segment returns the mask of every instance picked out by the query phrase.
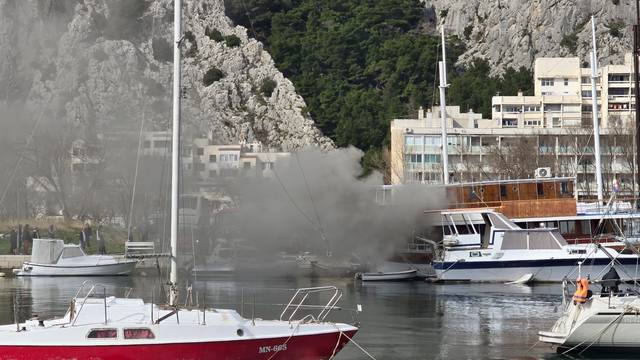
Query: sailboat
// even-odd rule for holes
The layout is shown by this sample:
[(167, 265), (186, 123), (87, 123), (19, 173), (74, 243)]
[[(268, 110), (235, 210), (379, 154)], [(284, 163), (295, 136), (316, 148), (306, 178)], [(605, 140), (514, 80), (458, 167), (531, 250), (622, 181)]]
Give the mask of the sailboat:
[[(538, 332), (540, 342), (547, 343), (557, 347), (557, 351), (565, 354), (579, 351), (581, 353), (587, 350), (630, 351), (637, 352), (640, 348), (640, 339), (637, 335), (640, 328), (637, 321), (640, 310), (640, 293), (638, 289), (638, 283), (634, 281), (634, 287), (627, 292), (619, 291), (620, 277), (615, 268), (621, 265), (615, 257), (611, 262), (610, 271), (600, 280), (592, 281), (579, 275), (576, 284), (576, 291), (571, 300), (567, 299), (567, 279), (563, 283), (563, 313), (550, 330)], [(592, 58), (592, 93), (596, 95), (597, 62), (595, 32), (595, 20), (592, 15), (592, 35), (593, 47)], [(593, 102), (594, 130), (596, 142), (596, 150), (598, 152), (597, 103), (595, 95)], [(634, 246), (627, 246), (636, 256), (635, 274), (637, 278), (640, 254)], [(599, 283), (601, 290), (598, 294), (588, 288), (590, 284)], [(602, 180), (598, 178), (599, 184), (598, 200), (600, 204), (602, 198), (600, 185)], [(599, 155), (596, 162), (599, 171)]]
[[(341, 290), (331, 286), (298, 289), (277, 320), (264, 320), (256, 318), (244, 318), (237, 311), (225, 309), (182, 309), (177, 307), (177, 267), (178, 193), (180, 86), (181, 0), (174, 0), (174, 81), (171, 231), (171, 284), (169, 305), (162, 306), (137, 299), (109, 297), (95, 298), (97, 294), (106, 292), (102, 286), (84, 284), (71, 300), (69, 308), (63, 317), (50, 320), (34, 319), (0, 327), (0, 359), (154, 359), (209, 359), (277, 359), (316, 360), (333, 358), (354, 336), (358, 328), (349, 324), (328, 322), (327, 318), (341, 297)], [(308, 305), (309, 298), (317, 298), (325, 293), (329, 299), (326, 304), (319, 306)]]

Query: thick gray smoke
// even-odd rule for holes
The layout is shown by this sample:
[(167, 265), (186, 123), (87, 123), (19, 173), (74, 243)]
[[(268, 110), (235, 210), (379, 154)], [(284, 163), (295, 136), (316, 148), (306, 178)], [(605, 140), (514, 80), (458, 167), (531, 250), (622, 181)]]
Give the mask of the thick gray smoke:
[(311, 251), (322, 255), (328, 250), (337, 255), (348, 256), (355, 254), (363, 260), (378, 260), (392, 254), (394, 248), (401, 248), (418, 228), (422, 227), (425, 219), (424, 210), (441, 208), (444, 203), (444, 196), (438, 190), (425, 186), (405, 186), (394, 189), (392, 203), (384, 205), (380, 203), (382, 187), (382, 177), (378, 172), (364, 179), (358, 178), (362, 171), (359, 161), (363, 153), (353, 147), (326, 152), (310, 150), (292, 154), (291, 158), (277, 162), (272, 179), (260, 179), (253, 181), (239, 181), (229, 185), (229, 190), (238, 199), (239, 213), (236, 217), (238, 233), (252, 245), (267, 251)]

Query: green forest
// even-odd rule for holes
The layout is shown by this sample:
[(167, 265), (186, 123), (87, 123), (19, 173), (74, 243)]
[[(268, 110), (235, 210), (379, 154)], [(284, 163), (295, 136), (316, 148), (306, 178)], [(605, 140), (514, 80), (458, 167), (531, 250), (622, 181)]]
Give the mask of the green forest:
[[(227, 14), (235, 23), (247, 27), (250, 35), (264, 43), (278, 67), (294, 84), (307, 103), (308, 111), (321, 131), (341, 147), (353, 145), (366, 152), (363, 162), (365, 170), (385, 168), (382, 151), (389, 143), (389, 123), (393, 118), (413, 116), (420, 105), (426, 108), (437, 105), (438, 93), (437, 63), (441, 58), (441, 51), (435, 27), (426, 21), (425, 8), (418, 0), (248, 0), (240, 1), (226, 0)], [(526, 69), (506, 69), (502, 77), (490, 77), (490, 65), (481, 60), (475, 60), (467, 68), (453, 66), (464, 49), (464, 41), (455, 36), (448, 36), (447, 41), (447, 56), (449, 88), (447, 98), (449, 104), (460, 105), (464, 112), (471, 108), (487, 117), (491, 116), (491, 97), (498, 93), (515, 94), (519, 88), (526, 94), (532, 93), (532, 73)]]

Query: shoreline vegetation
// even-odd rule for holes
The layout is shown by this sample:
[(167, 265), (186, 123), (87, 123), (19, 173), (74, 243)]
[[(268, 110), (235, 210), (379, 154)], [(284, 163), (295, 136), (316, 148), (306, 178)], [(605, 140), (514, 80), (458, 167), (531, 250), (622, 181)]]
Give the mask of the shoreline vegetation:
[[(306, 110), (321, 131), (340, 147), (354, 146), (366, 153), (361, 161), (366, 176), (373, 169), (389, 175), (390, 165), (388, 150), (390, 142), (389, 123), (395, 118), (415, 117), (420, 106), (426, 109), (437, 106), (438, 92), (437, 64), (441, 57), (440, 40), (436, 26), (428, 17), (424, 5), (418, 0), (385, 0), (369, 1), (347, 0), (335, 2), (311, 0), (246, 0), (242, 2), (225, 0), (226, 14), (237, 24), (246, 27), (249, 35), (262, 42), (278, 68), (294, 85), (307, 104)], [(464, 66), (456, 64), (465, 47), (465, 40), (451, 34), (446, 38), (448, 79), (447, 104), (460, 106), (463, 112), (472, 110), (486, 118), (491, 118), (491, 100), (496, 94), (515, 95), (520, 90), (525, 95), (533, 95), (533, 73), (525, 67), (504, 69), (501, 75), (492, 76), (491, 65), (484, 59), (472, 59)]]
[[(39, 232), (40, 238), (48, 238), (48, 229), (50, 224), (55, 225), (55, 238), (64, 240), (65, 244), (79, 244), (81, 230), (84, 223), (80, 221), (55, 221), (32, 219), (24, 219), (22, 220), (4, 220), (0, 221), (0, 255), (10, 255), (10, 233), (11, 229), (19, 224), (23, 225), (28, 224), (31, 229), (37, 227)], [(114, 225), (102, 225), (101, 232), (101, 236), (105, 239), (105, 243), (107, 254), (123, 254), (127, 235), (126, 228), (122, 228)], [(92, 223), (93, 232), (89, 243), (85, 251), (88, 254), (97, 254), (97, 242), (95, 236), (95, 230), (98, 224)], [(133, 240), (139, 240), (139, 235), (133, 230)]]

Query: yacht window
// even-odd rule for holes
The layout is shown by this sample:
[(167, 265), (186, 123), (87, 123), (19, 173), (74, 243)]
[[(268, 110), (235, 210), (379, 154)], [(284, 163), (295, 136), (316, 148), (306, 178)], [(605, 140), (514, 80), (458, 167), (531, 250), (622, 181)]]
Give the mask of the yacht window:
[(470, 257), (481, 257), (482, 255), (480, 251), (471, 251), (469, 254)]
[(117, 329), (93, 329), (88, 333), (87, 338), (94, 339), (110, 339), (117, 338)]
[(568, 253), (573, 254), (586, 254), (586, 250), (584, 249), (572, 249), (568, 251), (570, 252)]
[(62, 255), (62, 258), (68, 258), (79, 257), (84, 256), (84, 255), (79, 247), (67, 247), (69, 248), (65, 248)]
[(155, 337), (153, 333), (150, 329), (146, 328), (125, 328), (124, 331), (124, 338), (127, 339), (154, 339)]
[(560, 222), (560, 230), (561, 234), (574, 234), (576, 233), (575, 224), (576, 226), (575, 221), (564, 221)]

